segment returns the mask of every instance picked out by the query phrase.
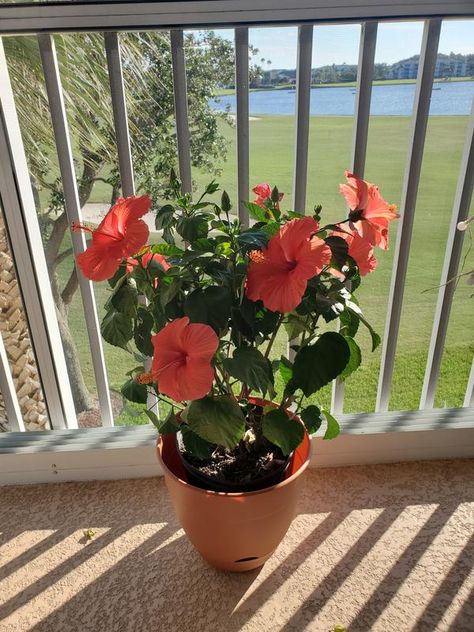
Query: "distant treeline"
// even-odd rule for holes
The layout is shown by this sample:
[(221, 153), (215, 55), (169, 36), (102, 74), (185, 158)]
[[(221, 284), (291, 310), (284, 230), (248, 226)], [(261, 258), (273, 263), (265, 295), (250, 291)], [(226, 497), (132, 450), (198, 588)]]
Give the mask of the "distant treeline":
[[(463, 55), (453, 53), (449, 55), (439, 54), (435, 74), (437, 78), (467, 77), (474, 76), (474, 54)], [(357, 65), (344, 63), (324, 66), (312, 69), (312, 84), (318, 84), (349, 82), (357, 81)], [(407, 59), (401, 60), (393, 64), (379, 63), (374, 66), (374, 80), (402, 79), (412, 79), (416, 77), (418, 66), (419, 56), (416, 55)], [(296, 83), (296, 69), (272, 69), (263, 71), (252, 79), (251, 87), (262, 87)]]

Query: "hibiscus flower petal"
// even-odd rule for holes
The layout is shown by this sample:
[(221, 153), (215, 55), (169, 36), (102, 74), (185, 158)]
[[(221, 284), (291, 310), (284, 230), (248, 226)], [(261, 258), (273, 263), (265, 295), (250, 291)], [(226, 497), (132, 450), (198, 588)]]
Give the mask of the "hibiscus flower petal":
[(298, 257), (298, 262), (292, 274), (304, 280), (308, 280), (321, 272), (324, 267), (329, 264), (332, 256), (331, 250), (324, 240), (315, 237), (311, 241), (301, 247)]
[(346, 170), (345, 175), (348, 184), (340, 184), (340, 191), (345, 198), (348, 205), (351, 210), (359, 209), (363, 209), (367, 206), (368, 188), (369, 186), (367, 182), (358, 178)]
[(286, 260), (290, 262), (296, 262), (299, 257), (300, 250), (303, 244), (309, 241), (311, 235), (319, 230), (319, 225), (311, 216), (299, 219), (294, 219), (286, 223), (274, 237), (270, 241), (268, 249), (271, 258), (274, 252), (278, 257), (277, 253), (280, 248), (283, 253)]
[(371, 185), (369, 188), (369, 193), (366, 207), (363, 213), (363, 218), (372, 221), (379, 218), (383, 218), (386, 222), (399, 218), (399, 214), (395, 212), (395, 206), (388, 203), (380, 194), (379, 189), (376, 185)]
[(95, 281), (103, 281), (112, 277), (117, 270), (121, 262), (121, 258), (111, 257), (104, 253), (103, 249), (94, 245), (90, 245), (85, 252), (79, 254), (76, 258), (77, 263), (83, 274), (86, 278)]
[(193, 323), (188, 325), (183, 332), (182, 339), (183, 348), (187, 350), (188, 360), (193, 359), (200, 359), (209, 362), (219, 346), (219, 340), (214, 330), (209, 325), (197, 323)]
[(135, 254), (140, 250), (147, 241), (149, 236), (149, 230), (147, 224), (142, 220), (135, 220), (126, 226), (124, 237), (121, 243), (122, 256), (127, 256)]
[(267, 261), (263, 263), (251, 263), (249, 267), (247, 278), (246, 294), (249, 299), (254, 301), (261, 300), (267, 308), (273, 311), (285, 312), (293, 310), (300, 303), (307, 285), (306, 279), (302, 279), (292, 275), (292, 271), (276, 267), (271, 262)]
[(188, 358), (185, 366), (180, 368), (178, 372), (179, 385), (179, 389), (183, 400), (193, 400), (200, 399), (207, 395), (211, 390), (214, 377), (214, 370), (208, 361), (196, 358)]

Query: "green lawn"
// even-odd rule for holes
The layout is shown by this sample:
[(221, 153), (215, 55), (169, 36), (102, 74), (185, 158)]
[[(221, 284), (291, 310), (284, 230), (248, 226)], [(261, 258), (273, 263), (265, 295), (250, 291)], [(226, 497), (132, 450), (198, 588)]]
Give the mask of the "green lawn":
[[(415, 220), (390, 406), (393, 410), (418, 408), (419, 400), (437, 295), (437, 291), (427, 291), (439, 282), (466, 125), (467, 117), (430, 117)], [(330, 222), (341, 218), (346, 211), (338, 189), (344, 170), (350, 163), (352, 121), (351, 117), (311, 117), (308, 184), (308, 210), (316, 203), (323, 203), (323, 220)], [(274, 116), (252, 121), (250, 127), (251, 184), (268, 181), (287, 193), (284, 202), (290, 207), (293, 173), (294, 139), (294, 118), (285, 116)], [(471, 288), (461, 281), (456, 290), (436, 401), (437, 406), (460, 406), (462, 402), (473, 354), (474, 306)], [(370, 125), (366, 177), (378, 183), (386, 199), (397, 204), (400, 200), (410, 123), (406, 117), (373, 117)], [(377, 252), (379, 264), (376, 272), (367, 277), (359, 293), (360, 304), (379, 333), (383, 334), (396, 230), (394, 225), (390, 252)], [(347, 383), (345, 412), (368, 412), (374, 409), (381, 350), (370, 353), (368, 336), (362, 330), (360, 340), (363, 351), (363, 366)], [(76, 295), (71, 311), (71, 327), (76, 334), (81, 361), (88, 384), (92, 389), (94, 382), (79, 295)], [(111, 386), (117, 389), (122, 382), (125, 369), (134, 366), (134, 360), (123, 351), (104, 345)], [(229, 144), (228, 158), (219, 179), (234, 201), (236, 192), (236, 162), (235, 129), (227, 126), (223, 128)], [(106, 284), (97, 284), (96, 289), (97, 303), (101, 311), (108, 292)], [(110, 192), (103, 188), (94, 191), (93, 201), (108, 200)], [(212, 176), (194, 171), (193, 176), (200, 187), (208, 182)], [(140, 420), (132, 409), (121, 420), (125, 423), (134, 423)], [(324, 404), (329, 404), (329, 389), (325, 389), (317, 400)], [(283, 335), (276, 346), (276, 352), (281, 352), (286, 344)], [(474, 257), (471, 251), (465, 267), (474, 268)], [(61, 268), (61, 274), (65, 276), (72, 261), (66, 261)]]

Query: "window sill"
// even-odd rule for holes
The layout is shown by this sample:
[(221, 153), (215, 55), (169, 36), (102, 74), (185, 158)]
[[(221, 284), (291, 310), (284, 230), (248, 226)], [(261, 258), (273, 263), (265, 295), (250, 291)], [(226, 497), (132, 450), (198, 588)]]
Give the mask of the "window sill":
[[(33, 433), (7, 433), (0, 436), (0, 485), (14, 484), (151, 477), (162, 474), (155, 456), (156, 431), (152, 425), (140, 426), (52, 431)], [(342, 433), (335, 441), (323, 441), (318, 432), (312, 445), (311, 467), (331, 467), (349, 465), (385, 463), (406, 461), (474, 457), (474, 408), (457, 408), (368, 414), (345, 415), (340, 418)]]

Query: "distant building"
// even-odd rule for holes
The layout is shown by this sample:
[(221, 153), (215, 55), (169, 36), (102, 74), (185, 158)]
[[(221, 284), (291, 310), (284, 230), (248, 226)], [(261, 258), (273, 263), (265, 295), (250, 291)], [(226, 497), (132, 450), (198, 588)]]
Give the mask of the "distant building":
[[(435, 78), (462, 77), (467, 76), (468, 72), (467, 65), (467, 60), (465, 56), (452, 54), (449, 55), (439, 54), (437, 58), (435, 70)], [(388, 68), (387, 78), (392, 79), (416, 79), (418, 70), (419, 56), (417, 55), (410, 58), (395, 63)]]

